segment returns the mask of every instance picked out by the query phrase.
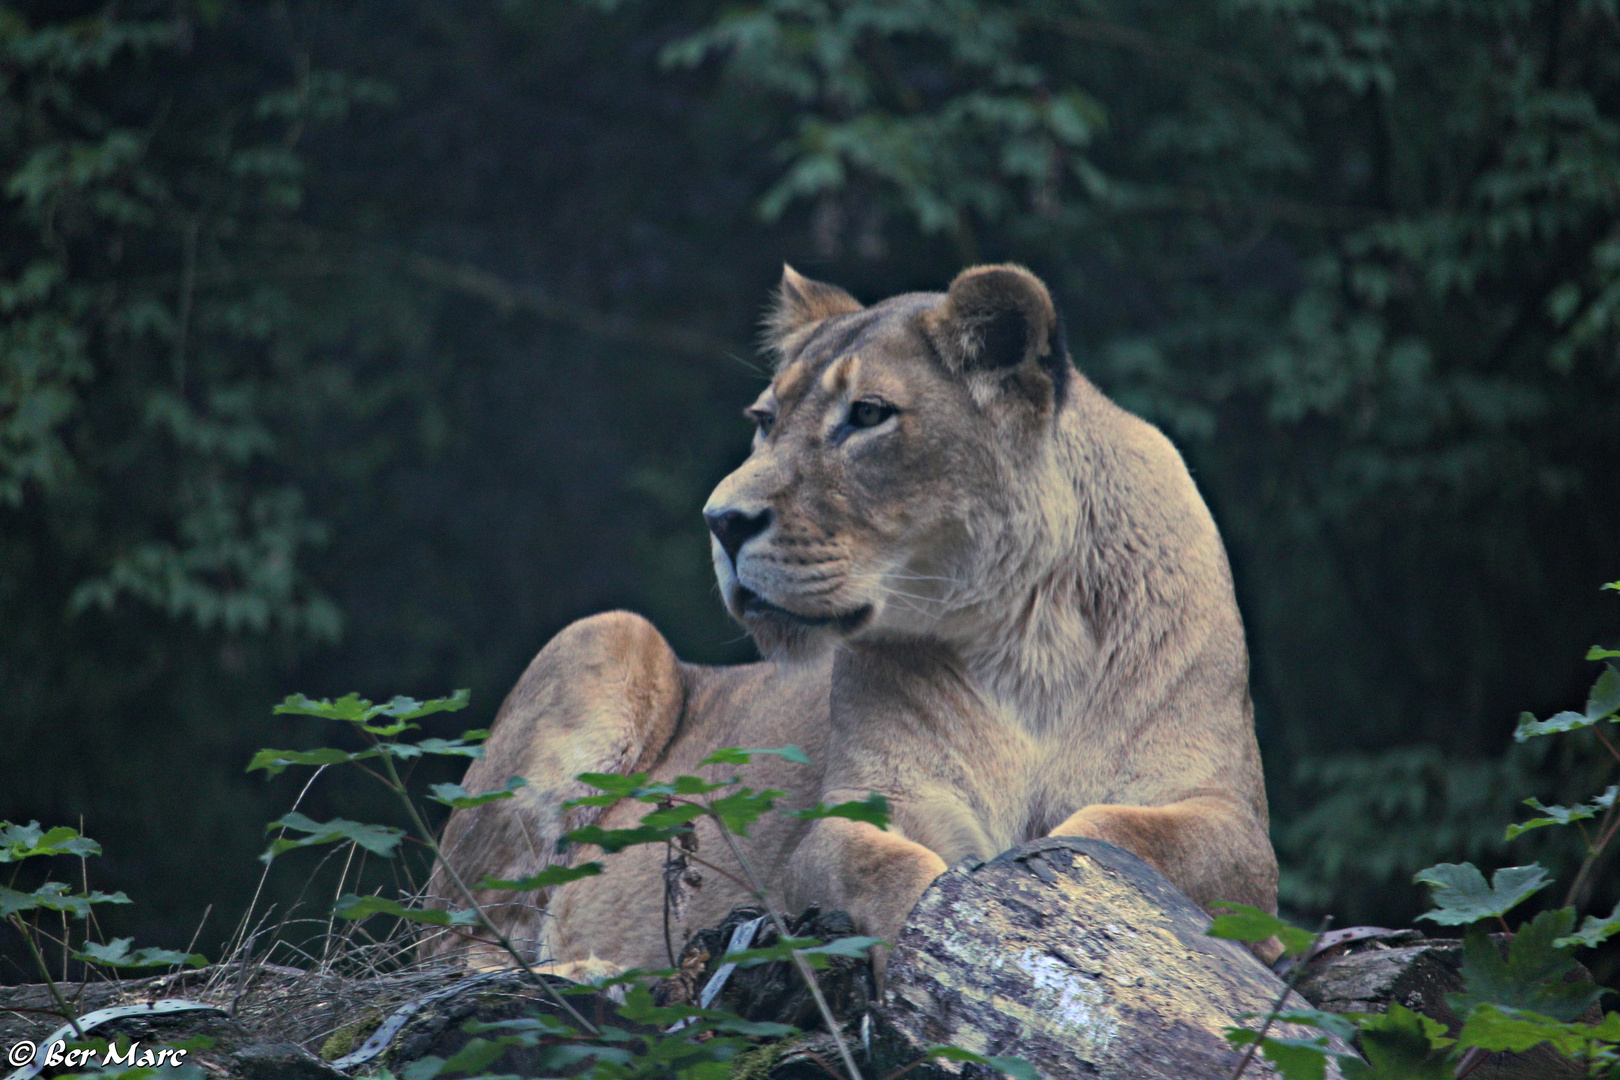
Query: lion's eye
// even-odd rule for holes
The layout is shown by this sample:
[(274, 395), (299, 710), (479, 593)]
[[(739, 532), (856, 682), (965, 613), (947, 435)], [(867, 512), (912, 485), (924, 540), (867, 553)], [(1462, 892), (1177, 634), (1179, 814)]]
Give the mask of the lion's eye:
[(760, 435), (768, 438), (774, 425), (776, 417), (774, 413), (764, 409), (753, 409), (748, 411), (747, 415), (756, 425)]
[(870, 400), (861, 400), (851, 403), (847, 421), (850, 426), (857, 429), (876, 427), (895, 414), (899, 410), (885, 402)]

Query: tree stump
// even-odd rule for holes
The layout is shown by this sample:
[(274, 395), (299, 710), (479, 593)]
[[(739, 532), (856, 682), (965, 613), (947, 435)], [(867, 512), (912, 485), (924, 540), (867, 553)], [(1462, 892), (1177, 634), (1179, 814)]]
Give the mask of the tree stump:
[[(1267, 1013), (1285, 987), (1250, 951), (1235, 943), (1205, 936), (1210, 918), (1144, 861), (1106, 842), (1075, 838), (1045, 838), (1018, 847), (985, 864), (962, 863), (938, 877), (916, 906), (891, 955), (871, 1059), (876, 1076), (914, 1061), (930, 1046), (949, 1043), (986, 1056), (1017, 1055), (1035, 1064), (1044, 1080), (1097, 1077), (1137, 1080), (1225, 1080), (1240, 1058), (1222, 1036), (1244, 1013)], [(981, 1066), (941, 1061), (927, 1067), (935, 1075), (991, 1075)], [(1277, 1024), (1271, 1033), (1278, 1037), (1312, 1037), (1319, 1031)], [(1268, 1066), (1256, 1059), (1246, 1075), (1271, 1076)], [(1295, 995), (1289, 1007), (1310, 1007)]]

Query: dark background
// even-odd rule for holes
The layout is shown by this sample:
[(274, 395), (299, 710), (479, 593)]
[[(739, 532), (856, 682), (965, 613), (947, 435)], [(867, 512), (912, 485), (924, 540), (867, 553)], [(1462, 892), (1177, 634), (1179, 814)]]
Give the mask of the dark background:
[[(1253, 650), (1253, 686), (1290, 915), (1403, 925), (1425, 906), (1411, 873), (1436, 861), (1545, 862), (1568, 882), (1581, 850), (1567, 829), (1501, 842), (1521, 798), (1580, 801), (1600, 790), (1613, 766), (1590, 733), (1512, 745), (1516, 716), (1580, 706), (1597, 669), (1582, 654), (1620, 636), (1620, 515), (1620, 36), (1613, 4), (1580, 0), (1187, 0), (840, 0), (823, 4), (689, 0), (282, 0), (0, 3), (0, 819), (75, 825), (104, 844), (89, 881), (135, 899), (102, 920), (143, 945), (184, 946), (211, 903), (197, 946), (214, 957), (257, 885), (265, 823), (288, 810), (307, 776), (243, 773), (255, 748), (320, 746), (333, 732), (269, 713), (286, 693), (436, 696), (470, 686), (473, 705), (431, 733), (484, 725), (532, 653), (570, 619), (618, 605), (647, 613), (690, 660), (743, 661), (750, 648), (715, 600), (699, 505), (748, 445), (740, 410), (762, 385), (756, 322), (785, 261), (870, 299), (939, 287), (972, 261), (1023, 261), (1054, 288), (1080, 368), (1181, 446), (1226, 535)], [(398, 821), (356, 773), (312, 788), (305, 813)], [(311, 882), (316, 855), (279, 859), (264, 888), (282, 910)], [(1586, 909), (1605, 914), (1620, 892), (1610, 858)]]

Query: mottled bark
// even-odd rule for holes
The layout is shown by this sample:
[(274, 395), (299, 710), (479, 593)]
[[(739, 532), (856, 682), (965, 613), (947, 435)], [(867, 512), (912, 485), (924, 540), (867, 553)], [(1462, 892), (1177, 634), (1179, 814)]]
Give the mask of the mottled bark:
[[(922, 898), (892, 952), (872, 1059), (877, 1075), (915, 1059), (929, 1046), (949, 1042), (987, 1056), (1013, 1055), (1032, 1061), (1046, 1080), (1099, 1077), (1139, 1080), (1213, 1080), (1230, 1076), (1238, 1058), (1222, 1034), (1245, 1013), (1267, 1013), (1284, 986), (1266, 966), (1238, 944), (1207, 937), (1208, 916), (1139, 858), (1111, 845), (1087, 839), (1046, 838), (1019, 847), (986, 864), (957, 866), (939, 878)], [(955, 1075), (980, 1075), (981, 1068), (942, 1061), (930, 1069)], [(1293, 1037), (1316, 1035), (1314, 1030), (1277, 1026), (1272, 1034)], [(1249, 1075), (1270, 1075), (1258, 1061)]]

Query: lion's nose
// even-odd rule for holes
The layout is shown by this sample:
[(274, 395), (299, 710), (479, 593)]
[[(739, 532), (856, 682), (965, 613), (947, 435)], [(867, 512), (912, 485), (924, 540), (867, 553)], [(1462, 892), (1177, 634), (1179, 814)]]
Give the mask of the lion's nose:
[(763, 532), (771, 523), (772, 513), (768, 508), (752, 515), (737, 510), (707, 511), (703, 515), (711, 531), (735, 566), (739, 550), (747, 541)]

